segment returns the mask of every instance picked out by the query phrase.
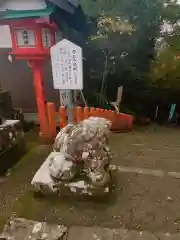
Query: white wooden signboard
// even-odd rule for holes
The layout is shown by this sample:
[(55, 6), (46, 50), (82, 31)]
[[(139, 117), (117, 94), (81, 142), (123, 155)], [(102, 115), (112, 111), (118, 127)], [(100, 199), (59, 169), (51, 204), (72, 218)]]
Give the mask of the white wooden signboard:
[(80, 47), (73, 43), (65, 39), (64, 39), (55, 45), (55, 46), (51, 47), (51, 59), (52, 67), (53, 79), (54, 87), (55, 89), (66, 90), (82, 90), (83, 88), (83, 76), (82, 55), (82, 50)]

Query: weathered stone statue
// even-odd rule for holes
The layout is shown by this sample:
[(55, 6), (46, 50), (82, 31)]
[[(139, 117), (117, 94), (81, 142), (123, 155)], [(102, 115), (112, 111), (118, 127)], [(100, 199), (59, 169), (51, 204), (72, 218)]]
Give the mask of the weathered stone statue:
[(111, 180), (111, 173), (109, 167), (112, 157), (110, 149), (108, 145), (108, 135), (110, 131), (111, 122), (105, 119), (96, 117), (91, 117), (76, 125), (70, 124), (61, 130), (57, 136), (53, 147), (53, 151), (48, 158), (48, 163), (44, 164), (36, 174), (32, 182), (36, 189), (43, 191), (43, 186), (47, 185), (47, 172), (44, 176), (45, 181), (43, 183), (43, 172), (48, 171), (49, 176), (48, 180), (51, 191), (59, 193), (61, 195), (66, 191), (86, 195), (100, 195), (109, 193), (109, 187)]

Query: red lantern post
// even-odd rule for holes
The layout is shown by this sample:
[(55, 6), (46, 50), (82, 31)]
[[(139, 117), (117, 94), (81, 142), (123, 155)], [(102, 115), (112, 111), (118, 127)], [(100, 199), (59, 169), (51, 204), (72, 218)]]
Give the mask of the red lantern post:
[(6, 22), (3, 22), (3, 25), (9, 25), (11, 34), (12, 42), (12, 50), (11, 55), (20, 60), (26, 60), (33, 71), (34, 85), (36, 95), (36, 99), (39, 116), (40, 124), (40, 131), (43, 137), (46, 137), (48, 132), (47, 120), (45, 103), (44, 88), (43, 66), (44, 62), (50, 55), (50, 49), (55, 43), (55, 33), (56, 27), (52, 24), (44, 21), (40, 19), (23, 19), (21, 20), (10, 20)]
[(43, 61), (41, 60), (31, 60), (30, 59), (29, 64), (32, 68), (33, 71), (34, 85), (36, 97), (36, 99), (38, 111), (40, 123), (40, 131), (42, 135), (43, 136), (47, 136), (48, 126), (47, 128), (46, 110), (45, 99), (44, 88), (44, 84), (43, 65)]

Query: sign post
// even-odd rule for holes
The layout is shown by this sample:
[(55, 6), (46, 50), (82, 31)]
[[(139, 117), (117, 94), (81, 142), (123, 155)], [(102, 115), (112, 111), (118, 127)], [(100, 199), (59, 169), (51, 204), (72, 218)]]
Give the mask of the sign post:
[(68, 122), (71, 123), (73, 122), (72, 110), (73, 104), (72, 94), (72, 90), (59, 90), (59, 94), (60, 102), (61, 106), (63, 106), (67, 107), (68, 118)]
[(73, 105), (72, 98), (72, 90), (82, 90), (83, 88), (83, 71), (82, 48), (71, 42), (66, 39), (64, 39), (52, 47), (51, 48), (51, 61), (52, 65), (53, 81), (54, 87), (55, 89), (59, 89), (60, 100), (60, 104), (67, 107), (68, 109), (68, 121), (72, 123), (72, 109)]

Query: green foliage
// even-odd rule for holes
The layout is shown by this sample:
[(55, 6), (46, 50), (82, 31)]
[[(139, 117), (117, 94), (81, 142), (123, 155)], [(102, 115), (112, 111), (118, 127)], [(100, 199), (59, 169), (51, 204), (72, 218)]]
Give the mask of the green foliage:
[(162, 88), (172, 88), (176, 89), (179, 88), (180, 90), (180, 83), (178, 75), (179, 75), (180, 71), (180, 63), (178, 58), (176, 54), (178, 53), (169, 46), (167, 46), (158, 54), (152, 64), (151, 77), (152, 81), (157, 87)]
[(180, 17), (180, 13), (179, 9), (180, 5), (179, 5), (177, 0), (173, 0), (175, 1), (167, 1), (164, 6), (162, 13), (162, 19), (165, 19), (172, 23), (177, 23), (175, 22), (179, 21)]
[[(91, 36), (83, 47), (86, 60), (84, 64), (85, 86), (85, 93), (90, 103), (96, 101), (96, 103), (106, 105), (106, 97), (108, 83), (117, 86), (120, 84), (124, 85), (123, 101), (128, 109), (132, 109), (138, 113), (142, 107), (142, 103), (153, 101), (160, 98), (165, 98), (164, 96), (170, 94), (163, 90), (168, 90), (173, 96), (173, 91), (180, 89), (180, 62), (178, 57), (180, 49), (180, 5), (178, 5), (176, 0), (166, 2), (158, 0), (81, 0), (81, 4), (83, 9), (89, 18), (93, 27)], [(108, 77), (109, 71), (115, 72), (116, 80)]]
[(115, 15), (119, 16), (120, 12), (121, 12), (122, 0), (121, 1), (117, 0), (80, 0), (81, 5), (85, 13), (90, 17), (96, 17), (104, 15), (111, 15), (109, 16)]
[(160, 43), (161, 43), (157, 49), (155, 59), (152, 61), (150, 75), (152, 82), (157, 88), (162, 89), (169, 89), (169, 91), (173, 91), (179, 89), (180, 91), (180, 63), (179, 59), (180, 43), (180, 26), (179, 22), (180, 16), (180, 5), (175, 1), (170, 1), (166, 4), (162, 10), (162, 19), (163, 25), (162, 29), (159, 34)]

